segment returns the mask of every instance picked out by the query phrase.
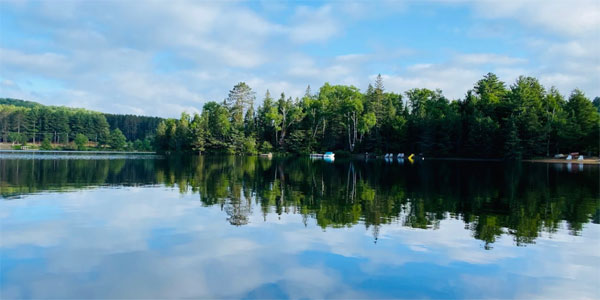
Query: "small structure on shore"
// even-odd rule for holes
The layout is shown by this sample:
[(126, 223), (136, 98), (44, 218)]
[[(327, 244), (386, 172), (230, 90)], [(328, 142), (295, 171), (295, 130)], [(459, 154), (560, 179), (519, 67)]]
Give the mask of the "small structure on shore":
[(269, 153), (259, 154), (259, 156), (263, 157), (272, 158), (273, 155), (270, 151)]

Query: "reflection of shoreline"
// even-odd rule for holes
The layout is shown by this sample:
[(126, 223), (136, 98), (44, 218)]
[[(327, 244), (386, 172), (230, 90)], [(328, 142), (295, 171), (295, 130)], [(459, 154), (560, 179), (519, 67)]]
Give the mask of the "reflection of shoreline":
[(523, 162), (545, 163), (553, 163), (570, 164), (568, 163), (575, 164), (598, 165), (600, 165), (600, 160), (594, 159), (585, 159), (581, 161), (575, 159), (575, 160), (556, 159), (552, 159), (548, 158), (550, 159), (539, 159), (523, 160)]
[[(577, 164), (596, 165), (600, 165), (600, 159), (595, 158), (593, 159), (585, 159), (581, 161), (576, 159), (570, 160), (563, 159), (545, 158), (541, 158), (537, 159), (524, 159), (520, 162), (537, 163), (555, 163), (570, 164), (568, 163)], [(468, 161), (477, 162), (504, 162), (504, 159), (497, 159), (489, 158), (491, 159), (479, 158), (445, 158), (427, 157), (426, 160), (452, 161), (459, 161), (470, 162)]]
[(597, 199), (597, 180), (598, 168), (560, 164), (520, 164), (437, 161), (398, 168), (380, 160), (367, 162), (356, 160), (344, 160), (334, 163), (311, 163), (310, 159), (280, 158), (269, 160), (251, 156), (212, 156), (176, 157), (159, 160), (147, 159), (97, 159), (93, 159), (42, 159), (38, 160), (0, 159), (0, 198), (18, 198), (19, 195), (41, 193), (48, 190), (62, 191), (89, 187), (106, 186), (110, 187), (156, 185), (184, 194), (191, 193), (198, 195), (202, 206), (217, 206), (227, 213), (227, 219), (232, 225), (239, 226), (248, 224), (248, 216), (258, 208), (265, 218), (270, 214), (301, 213), (304, 220), (314, 219), (322, 229), (348, 227), (361, 223), (372, 229), (376, 238), (381, 224), (399, 223), (406, 227), (438, 230), (440, 222), (448, 217), (462, 219), (473, 232), (474, 237), (485, 242), (485, 248), (489, 250), (499, 237), (508, 232), (518, 245), (532, 244), (541, 232), (555, 232), (561, 220), (566, 221), (573, 234), (578, 234), (585, 224), (599, 219)]

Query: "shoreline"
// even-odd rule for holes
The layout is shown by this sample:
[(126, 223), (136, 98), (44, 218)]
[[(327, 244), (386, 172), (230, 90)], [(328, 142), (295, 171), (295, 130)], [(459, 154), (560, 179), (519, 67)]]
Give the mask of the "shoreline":
[(556, 163), (567, 164), (571, 163), (576, 164), (600, 165), (600, 160), (596, 159), (585, 159), (581, 161), (577, 160), (578, 159), (570, 160), (563, 159), (547, 158), (542, 158), (540, 159), (530, 159), (522, 160), (523, 162), (544, 163)]
[[(553, 158), (534, 158), (532, 159), (523, 159), (519, 162), (536, 163), (556, 163), (567, 164), (572, 163), (577, 164), (596, 165), (600, 165), (600, 159), (596, 158), (587, 158), (579, 162), (577, 159), (570, 160)], [(505, 160), (496, 158), (468, 158), (446, 157), (448, 158), (440, 157), (425, 157), (425, 160), (455, 161), (476, 162), (505, 162)], [(357, 155), (359, 156), (354, 156), (354, 158), (365, 157), (361, 155)]]
[(79, 154), (144, 154), (155, 155), (158, 153), (154, 152), (140, 151), (139, 152), (133, 151), (90, 151), (68, 150), (0, 150), (0, 153), (29, 153), (33, 154), (38, 153), (56, 153)]
[[(137, 152), (135, 151), (89, 151), (67, 150), (15, 150), (1, 149), (0, 154), (5, 153), (16, 153), (29, 154), (44, 153), (67, 154), (127, 154), (150, 155), (160, 155), (156, 152), (142, 151)], [(535, 158), (533, 159), (522, 159), (521, 162), (532, 163), (578, 164), (595, 165), (600, 165), (600, 159), (596, 158), (587, 158), (581, 161), (577, 160), (578, 159), (571, 160), (552, 158)], [(425, 160), (452, 161), (477, 162), (503, 162), (506, 160), (495, 158), (470, 158), (448, 157), (447, 158), (441, 157), (425, 157)], [(364, 159), (364, 155), (351, 155), (347, 158), (358, 159)], [(373, 158), (377, 160), (381, 158)], [(255, 156), (262, 156), (260, 155), (252, 155)], [(370, 157), (369, 159), (374, 159)]]

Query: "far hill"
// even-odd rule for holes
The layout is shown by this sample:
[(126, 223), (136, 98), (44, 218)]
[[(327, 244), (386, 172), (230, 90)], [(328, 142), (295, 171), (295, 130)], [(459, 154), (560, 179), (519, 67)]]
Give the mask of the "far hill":
[(44, 106), (41, 104), (36, 102), (24, 100), (9, 98), (0, 98), (0, 105), (11, 105), (21, 107), (25, 107), (30, 108)]
[[(154, 135), (157, 125), (164, 119), (159, 117), (143, 116), (125, 114), (111, 114), (86, 110), (84, 110), (90, 113), (103, 115), (111, 130), (119, 128), (129, 141), (142, 140), (149, 136)], [(81, 108), (73, 108), (61, 106), (50, 106), (41, 104), (37, 102), (11, 98), (0, 98), (0, 105), (7, 105), (24, 108), (27, 110), (37, 108), (41, 110), (48, 110), (54, 112), (59, 111), (63, 111), (71, 113), (85, 111)], [(16, 124), (12, 124), (14, 120), (8, 120), (11, 114), (15, 114), (15, 120), (20, 123), (17, 111), (9, 113), (7, 112), (6, 120), (0, 120), (0, 123), (7, 122), (11, 124), (4, 124), (4, 128), (0, 128), (3, 132), (5, 137), (12, 131), (20, 131), (20, 125)], [(47, 119), (46, 116), (40, 116), (43, 120)], [(71, 124), (76, 120), (70, 120)], [(1, 113), (0, 118), (4, 118)]]

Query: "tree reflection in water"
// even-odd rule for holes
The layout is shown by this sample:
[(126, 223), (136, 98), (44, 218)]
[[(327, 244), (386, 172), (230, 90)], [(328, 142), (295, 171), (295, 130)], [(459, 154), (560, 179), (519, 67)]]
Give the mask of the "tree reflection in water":
[(26, 194), (51, 191), (58, 192), (107, 185), (126, 186), (163, 185), (176, 188), (182, 193), (196, 193), (204, 206), (218, 205), (227, 215), (227, 220), (234, 226), (248, 225), (253, 209), (259, 209), (265, 218), (270, 214), (302, 214), (305, 224), (312, 218), (321, 228), (353, 226), (360, 223), (373, 232), (376, 241), (380, 225), (394, 223), (413, 228), (436, 230), (440, 225), (440, 221), (449, 218), (463, 220), (475, 238), (484, 241), (487, 250), (503, 234), (512, 235), (517, 246), (533, 243), (542, 232), (553, 233), (564, 223), (572, 234), (577, 236), (587, 222), (600, 222), (599, 166), (569, 166), (545, 164), (512, 164), (471, 162), (427, 161), (415, 164), (386, 163), (380, 160), (366, 162), (337, 160), (333, 164), (301, 158), (266, 159), (255, 157), (224, 156), (220, 157), (172, 157), (168, 159), (38, 159), (34, 160), (12, 159), (0, 159), (0, 180), (1, 196), (10, 200)]

